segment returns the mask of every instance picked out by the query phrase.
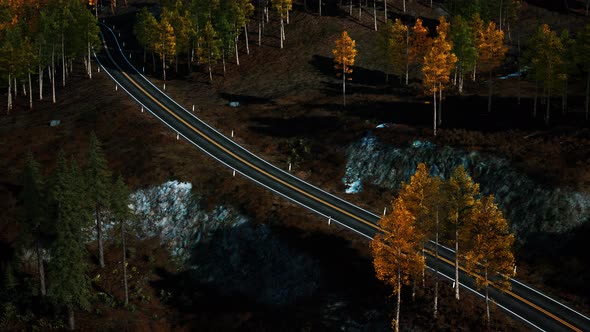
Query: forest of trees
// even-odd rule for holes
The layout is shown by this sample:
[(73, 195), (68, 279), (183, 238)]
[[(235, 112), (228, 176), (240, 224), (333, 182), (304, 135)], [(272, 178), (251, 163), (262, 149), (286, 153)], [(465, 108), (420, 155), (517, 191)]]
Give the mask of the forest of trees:
[[(408, 183), (404, 183), (397, 197), (392, 200), (391, 212), (381, 218), (379, 225), (382, 230), (381, 234), (376, 235), (371, 245), (375, 270), (377, 278), (390, 285), (397, 298), (396, 312), (392, 324), (395, 331), (399, 331), (399, 318), (401, 302), (401, 292), (404, 285), (415, 284), (420, 280), (424, 286), (425, 264), (424, 248), (428, 248), (429, 254), (438, 258), (438, 244), (442, 243), (455, 248), (455, 298), (459, 301), (459, 267), (461, 266), (475, 276), (477, 286), (484, 289), (486, 304), (485, 322), (490, 325), (490, 301), (487, 288), (491, 285), (502, 290), (510, 290), (509, 280), (514, 274), (515, 259), (511, 249), (515, 238), (509, 228), (508, 222), (503, 216), (492, 196), (481, 196), (479, 189), (479, 185), (473, 181), (462, 166), (457, 167), (447, 180), (432, 176), (426, 165), (421, 163)], [(438, 314), (438, 273), (435, 267), (434, 274), (434, 294), (432, 315), (435, 319)], [(428, 244), (430, 240), (434, 240), (434, 248)]]
[[(38, 99), (42, 100), (44, 96), (44, 82), (45, 74), (50, 79), (52, 101), (56, 103), (56, 81), (61, 77), (61, 84), (65, 87), (67, 77), (72, 72), (75, 60), (82, 56), (87, 75), (92, 78), (92, 60), (91, 56), (94, 49), (100, 45), (99, 29), (95, 15), (90, 11), (86, 2), (78, 0), (50, 0), (48, 1), (0, 1), (0, 78), (3, 86), (7, 82), (7, 114), (13, 107), (13, 102), (22, 86), (22, 94), (29, 98), (29, 108), (33, 109), (33, 85), (31, 76), (36, 73), (38, 84)], [(57, 71), (57, 67), (61, 67), (61, 74)]]
[[(75, 159), (68, 158), (61, 150), (58, 154), (56, 168), (47, 176), (31, 152), (27, 155), (21, 181), (22, 187), (20, 198), (21, 213), (18, 221), (19, 235), (14, 253), (4, 275), (0, 276), (0, 329), (10, 329), (16, 316), (12, 314), (20, 307), (29, 305), (35, 297), (41, 304), (53, 306), (55, 313), (64, 313), (67, 318), (67, 327), (71, 330), (75, 329), (74, 310), (89, 309), (92, 298), (91, 282), (88, 273), (90, 262), (94, 260), (101, 269), (105, 267), (103, 251), (104, 224), (110, 224), (110, 240), (122, 244), (121, 267), (123, 274), (121, 285), (124, 290), (124, 305), (129, 304), (125, 239), (131, 227), (125, 225), (133, 220), (129, 204), (129, 191), (122, 177), (113, 178), (100, 143), (93, 132), (90, 138), (89, 150), (82, 169)], [(88, 253), (87, 234), (97, 234), (97, 253)], [(34, 265), (33, 271), (24, 267)]]

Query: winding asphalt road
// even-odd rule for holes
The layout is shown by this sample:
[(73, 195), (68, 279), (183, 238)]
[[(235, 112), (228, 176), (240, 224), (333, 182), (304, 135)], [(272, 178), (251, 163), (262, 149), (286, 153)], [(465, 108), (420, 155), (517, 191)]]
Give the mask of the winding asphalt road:
[[(172, 130), (204, 152), (229, 168), (264, 187), (326, 218), (327, 222), (334, 222), (370, 240), (381, 229), (377, 226), (380, 216), (345, 201), (314, 186), (272, 165), (253, 154), (199, 119), (192, 113), (177, 103), (154, 85), (137, 70), (128, 60), (123, 53), (114, 32), (108, 26), (100, 24), (103, 41), (103, 51), (95, 56), (101, 67), (115, 82), (118, 88), (122, 89), (144, 109), (152, 114)], [(523, 321), (534, 330), (547, 331), (590, 331), (590, 318), (560, 303), (512, 278), (512, 290), (503, 293), (495, 289), (490, 289), (490, 296), (498, 307), (514, 317)], [(427, 265), (429, 269), (438, 271), (441, 279), (454, 280), (454, 252), (450, 249), (439, 245), (439, 257), (435, 258), (433, 251), (435, 243), (431, 243), (427, 258)], [(482, 297), (482, 293), (476, 290), (473, 279), (466, 270), (461, 270), (460, 286)]]

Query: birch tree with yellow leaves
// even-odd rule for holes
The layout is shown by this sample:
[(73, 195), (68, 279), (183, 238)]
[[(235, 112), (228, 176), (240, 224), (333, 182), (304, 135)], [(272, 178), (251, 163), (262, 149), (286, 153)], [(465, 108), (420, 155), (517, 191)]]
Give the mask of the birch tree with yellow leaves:
[(277, 12), (279, 14), (280, 20), (280, 44), (281, 50), (284, 46), (285, 35), (284, 26), (284, 21), (286, 18), (288, 19), (289, 12), (292, 8), (292, 0), (274, 0), (273, 3), (273, 7)]
[[(435, 137), (437, 133), (437, 125), (441, 122), (437, 118), (437, 91), (439, 95), (439, 102), (442, 102), (442, 91), (449, 82), (450, 73), (457, 61), (457, 57), (451, 52), (452, 44), (447, 35), (448, 28), (444, 27), (440, 29), (437, 37), (433, 41), (432, 45), (428, 50), (423, 59), (424, 63), (422, 68), (423, 80), (423, 84), (425, 91), (433, 95), (433, 132)], [(439, 108), (438, 110), (439, 114), (443, 108)]]
[[(409, 183), (404, 183), (398, 195), (405, 203), (407, 208), (416, 219), (416, 226), (422, 236), (419, 239), (421, 242), (423, 257), (426, 243), (431, 238), (435, 238), (435, 256), (438, 260), (438, 248), (440, 228), (439, 216), (442, 204), (440, 192), (441, 180), (439, 177), (434, 177), (429, 175), (429, 170), (425, 163), (419, 163), (415, 173), (411, 178)], [(433, 314), (436, 319), (438, 312), (438, 271), (435, 265), (435, 281)], [(425, 265), (422, 271), (422, 283), (425, 284)]]
[[(515, 259), (511, 249), (514, 242), (514, 236), (510, 231), (508, 223), (502, 214), (494, 200), (494, 196), (488, 196), (474, 202), (473, 211), (473, 223), (469, 225), (470, 240), (469, 249), (465, 255), (467, 269), (474, 273), (477, 287), (485, 289), (486, 311), (486, 321), (489, 329), (491, 321), (488, 289), (490, 285), (503, 291), (510, 290), (511, 286), (510, 282), (510, 278), (514, 276)], [(493, 282), (489, 280), (493, 277)]]
[(478, 54), (479, 58), (477, 62), (481, 63), (483, 68), (489, 71), (489, 75), (488, 84), (489, 88), (488, 101), (488, 112), (491, 112), (492, 104), (493, 82), (493, 69), (501, 64), (506, 55), (507, 47), (504, 43), (504, 32), (500, 30), (496, 29), (496, 24), (493, 22), (489, 22), (486, 28), (478, 32), (479, 36), (477, 46)]
[(385, 31), (386, 47), (386, 56), (387, 62), (391, 67), (393, 74), (399, 77), (401, 81), (405, 72), (405, 84), (408, 85), (409, 67), (409, 35), (408, 27), (403, 24), (398, 18), (392, 24), (389, 20)]
[(459, 287), (459, 259), (462, 255), (460, 249), (463, 250), (467, 247), (465, 239), (465, 234), (469, 234), (470, 226), (473, 219), (475, 202), (479, 198), (480, 194), (479, 184), (474, 182), (462, 165), (454, 169), (449, 179), (443, 183), (442, 188), (443, 197), (445, 197), (445, 213), (447, 224), (451, 226), (453, 234), (451, 242), (455, 245), (455, 278), (454, 282), (455, 288), (455, 299), (460, 300)]
[(336, 75), (342, 77), (343, 99), (343, 105), (346, 106), (346, 80), (352, 80), (351, 78), (347, 78), (346, 74), (352, 74), (352, 67), (354, 64), (357, 53), (355, 41), (350, 37), (346, 31), (343, 31), (341, 37), (336, 40), (335, 45), (337, 46), (333, 49), (335, 68), (340, 71)]
[(158, 29), (159, 28), (157, 41), (155, 43), (153, 48), (158, 54), (162, 60), (163, 74), (163, 80), (166, 81), (166, 74), (167, 58), (169, 59), (173, 58), (176, 54), (176, 39), (173, 28), (168, 19), (164, 15), (158, 25)]
[(421, 235), (416, 226), (416, 218), (407, 208), (406, 204), (402, 198), (397, 198), (392, 203), (392, 211), (390, 214), (383, 216), (379, 222), (379, 226), (384, 230), (384, 234), (377, 234), (374, 239), (370, 244), (373, 256), (373, 263), (377, 278), (382, 281), (393, 287), (393, 294), (397, 296), (397, 301), (395, 317), (392, 322), (393, 330), (399, 332), (399, 321), (401, 301), (401, 289), (403, 285), (408, 285), (410, 281), (410, 277), (418, 274), (423, 269), (425, 262), (424, 258), (419, 252)]
[(409, 60), (412, 65), (418, 67), (419, 71), (424, 63), (424, 57), (432, 44), (432, 39), (428, 35), (429, 32), (427, 28), (422, 25), (422, 20), (418, 18), (413, 28), (412, 29), (412, 33), (409, 39)]

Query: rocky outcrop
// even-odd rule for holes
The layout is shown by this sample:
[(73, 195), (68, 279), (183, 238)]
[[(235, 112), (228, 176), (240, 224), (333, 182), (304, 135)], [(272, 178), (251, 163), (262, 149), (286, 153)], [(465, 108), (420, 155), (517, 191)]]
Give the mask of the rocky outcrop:
[(429, 142), (415, 141), (410, 145), (401, 147), (382, 145), (374, 135), (369, 135), (347, 148), (348, 161), (344, 180), (349, 192), (362, 190), (362, 181), (369, 181), (373, 184), (388, 188), (394, 191), (398, 190), (403, 181), (408, 181), (415, 170), (418, 163), (423, 162), (432, 168), (431, 173), (446, 178), (456, 166), (463, 165), (476, 182), (480, 183), (482, 193), (486, 195), (493, 194), (519, 240), (524, 240), (533, 233), (563, 233), (590, 220), (590, 195), (565, 188), (553, 188), (536, 182), (511, 166), (508, 160), (476, 152), (469, 152), (447, 146), (437, 146)]

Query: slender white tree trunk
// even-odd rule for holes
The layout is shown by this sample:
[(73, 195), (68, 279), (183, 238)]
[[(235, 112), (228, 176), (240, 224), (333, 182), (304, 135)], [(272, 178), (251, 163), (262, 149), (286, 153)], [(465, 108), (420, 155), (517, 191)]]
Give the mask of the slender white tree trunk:
[(384, 0), (384, 21), (387, 25), (387, 18), (388, 20), (387, 11), (387, 0)]
[(459, 237), (458, 220), (455, 220), (455, 299), (458, 300), (460, 299), (460, 295), (459, 290), (460, 289), (459, 284)]
[(353, 0), (348, 0), (350, 1), (349, 4), (349, 15), (352, 16), (353, 6)]
[(12, 109), (12, 103), (11, 86), (11, 79), (10, 74), (9, 72), (8, 83), (8, 93), (7, 110), (7, 114), (9, 114), (11, 109)]
[(239, 60), (238, 43), (238, 38), (237, 35), (234, 41), (235, 52), (236, 58), (236, 64), (239, 66), (240, 65)]
[(102, 232), (102, 221), (101, 208), (97, 203), (96, 210), (96, 222), (97, 240), (98, 248), (99, 260), (99, 264), (100, 268), (104, 268), (105, 267), (104, 258), (103, 239)]
[(74, 331), (75, 329), (75, 321), (73, 308), (68, 308), (68, 328), (70, 331)]
[(92, 79), (92, 74), (91, 57), (91, 49), (89, 41), (88, 43), (88, 70), (89, 78)]
[(290, 16), (289, 14), (289, 10), (287, 10), (286, 13), (286, 23), (288, 26), (290, 19), (289, 21)]
[(43, 70), (41, 67), (41, 65), (38, 66), (39, 86), (39, 100), (43, 100)]
[(484, 275), (485, 281), (485, 292), (486, 312), (486, 317), (488, 329), (489, 331), (491, 326), (490, 307), (489, 302), (488, 283), (488, 273), (487, 268), (486, 266)]
[[(397, 290), (397, 294), (396, 313), (394, 325), (394, 330), (395, 332), (399, 332), (399, 319), (400, 315), (401, 297), (401, 268), (398, 263), (398, 271), (397, 286), (396, 284)], [(398, 257), (401, 256), (401, 251), (398, 251)]]
[(18, 94), (18, 88), (17, 81), (16, 77), (13, 77), (14, 85), (13, 83), (14, 96), (15, 100)]
[[(438, 313), (438, 268), (439, 267), (435, 266), (435, 274), (434, 278), (435, 280), (434, 297), (434, 301), (433, 316), (436, 320)], [(439, 213), (438, 206), (436, 210), (435, 225), (435, 257), (438, 261), (438, 256), (439, 234)]]
[(247, 55), (249, 55), (249, 42), (248, 38), (247, 23), (244, 27), (244, 33), (246, 45)]
[(359, 9), (358, 13), (359, 17), (359, 21), (361, 20), (362, 16), (362, 0), (359, 0)]
[(373, 3), (373, 8), (374, 24), (374, 30), (376, 31), (378, 30), (377, 23), (376, 6), (376, 0), (374, 0)]
[(322, 15), (322, 0), (318, 0), (319, 14), (320, 18)]
[(262, 28), (262, 24), (260, 21), (258, 24), (258, 46), (261, 46)]
[(166, 81), (166, 57), (165, 53), (163, 53), (162, 58), (163, 74), (163, 80)]
[(123, 277), (124, 290), (125, 298), (124, 303), (126, 307), (127, 306), (129, 302), (128, 286), (127, 273), (126, 249), (125, 233), (124, 226), (124, 222), (122, 219), (121, 224), (121, 229), (122, 247), (123, 261), (122, 259)]
[(44, 266), (43, 262), (42, 249), (40, 245), (39, 240), (36, 240), (36, 247), (37, 263), (39, 275), (39, 281), (40, 293), (42, 297), (46, 296), (46, 290), (45, 277)]
[(437, 106), (436, 99), (437, 101), (436, 92), (436, 88), (433, 93), (433, 108), (434, 106), (433, 113), (433, 131), (435, 137), (437, 134)]
[(222, 61), (223, 71), (223, 75), (225, 78), (226, 70), (226, 65), (225, 56), (225, 52), (223, 49), (222, 54)]
[(406, 10), (406, 0), (403, 0), (403, 11), (405, 14)]
[(282, 49), (284, 46), (283, 42), (284, 38), (284, 25), (282, 16), (281, 15), (280, 22), (280, 48)]
[(64, 39), (65, 39), (63, 32), (62, 35), (61, 42), (62, 60), (62, 86), (65, 87), (66, 73), (65, 51), (65, 43)]
[(343, 65), (343, 82), (342, 80), (343, 88), (343, 105), (346, 106), (346, 83), (345, 85), (346, 79), (346, 73)]
[(29, 103), (30, 109), (33, 109), (33, 102), (32, 85), (31, 74), (29, 70), (28, 74), (29, 90)]

